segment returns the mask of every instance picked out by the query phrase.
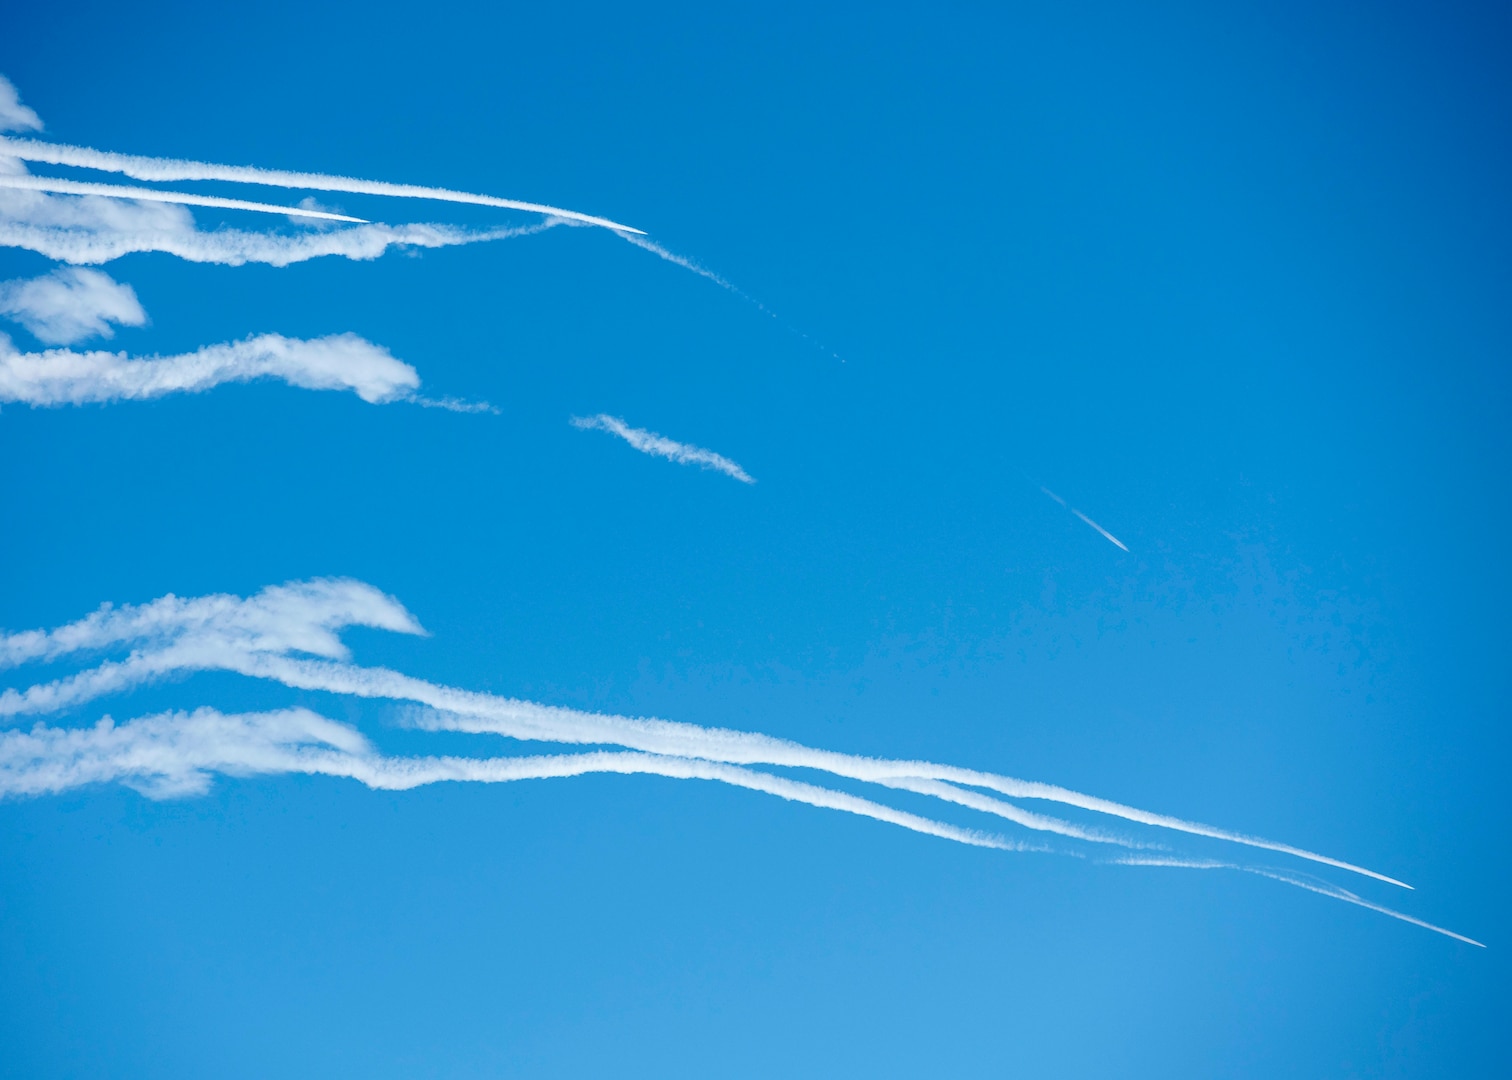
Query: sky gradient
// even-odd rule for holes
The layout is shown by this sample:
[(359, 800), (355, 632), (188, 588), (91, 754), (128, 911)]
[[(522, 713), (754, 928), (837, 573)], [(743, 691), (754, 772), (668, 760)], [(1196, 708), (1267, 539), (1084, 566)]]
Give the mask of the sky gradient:
[[(0, 246), (0, 471), (0, 632), (64, 627), (100, 608), (330, 579), (365, 582), (414, 620), (345, 627), (328, 661), (566, 709), (765, 734), (834, 752), (990, 770), (1299, 846), (1409, 882), (1413, 891), (1311, 865), (1322, 881), (1486, 944), (1482, 949), (1251, 873), (1108, 865), (1092, 855), (986, 850), (717, 783), (623, 774), (384, 791), (335, 775), (223, 775), (163, 799), (108, 781), (0, 801), (0, 1054), (14, 1076), (747, 1076), (918, 1075), (1462, 1077), (1505, 1073), (1511, 977), (1499, 913), (1512, 908), (1506, 804), (1509, 266), (1508, 20), (1491, 6), (1117, 5), (763, 10), (159, 5), (148, 13), (69, 2), (7, 13), (0, 68), (45, 127), (11, 135), (100, 150), (476, 191), (635, 226), (656, 244), (503, 208), (27, 166), (30, 175), (142, 186), (362, 218), (368, 228), (157, 202), (132, 220), (172, 249), (120, 255)], [(395, 759), (546, 752), (441, 722), (404, 702), (340, 695), (203, 664), (38, 715), (6, 715), (0, 736), (209, 707), (231, 714), (311, 710)], [(168, 639), (0, 671), (17, 692)], [(910, 792), (890, 804), (965, 829), (984, 821)], [(1224, 861), (1233, 847), (1187, 837), (1181, 857)]]

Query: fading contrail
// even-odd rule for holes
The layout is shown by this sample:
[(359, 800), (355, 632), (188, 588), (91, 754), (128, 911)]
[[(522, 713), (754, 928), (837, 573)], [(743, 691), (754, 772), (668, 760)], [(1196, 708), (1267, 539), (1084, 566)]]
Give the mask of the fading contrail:
[(821, 342), (784, 320), (764, 304), (720, 275), (710, 270), (694, 260), (671, 251), (643, 234), (633, 235), (619, 231), (621, 238), (632, 244), (656, 255), (660, 258), (706, 279), (735, 295), (775, 321), (789, 332), (796, 335), (812, 346), (826, 352), (843, 363), (844, 359), (836, 352)]
[(295, 206), (291, 207), (219, 197), (166, 191), (125, 185), (105, 184), (0, 172), (0, 187), (58, 194), (81, 195), (257, 212), (357, 224), (369, 224), (365, 219)]
[(1130, 551), (1125, 544), (1081, 511), (1071, 506), (1061, 497), (1046, 487), (1041, 486), (1041, 491), (1053, 500), (1069, 511), (1113, 544), (1125, 552)]
[(318, 190), (369, 195), (434, 200), (532, 212), (605, 228), (624, 234), (643, 235), (643, 231), (611, 220), (553, 206), (439, 188), (375, 181), (339, 176), (129, 155), (33, 140), (0, 137), (0, 155), (57, 165), (118, 173), (145, 181), (224, 181), (303, 190)]
[(436, 711), (425, 722), (431, 729), (495, 734), (526, 741), (616, 745), (649, 753), (735, 764), (806, 768), (864, 782), (927, 781), (983, 789), (1008, 797), (1049, 801), (1145, 825), (1281, 853), (1406, 888), (1405, 883), (1375, 871), (1298, 847), (1145, 810), (1052, 785), (923, 761), (888, 760), (821, 750), (765, 735), (665, 721), (590, 713), (446, 687), (389, 670), (351, 665), (335, 631), (355, 624), (415, 634), (423, 631), (397, 600), (357, 581), (316, 581), (280, 586), (248, 599), (223, 595), (185, 602), (170, 597), (141, 608), (108, 609), (49, 634), (35, 631), (0, 639), (0, 658), (18, 663), (113, 645), (139, 644), (124, 661), (110, 661), (54, 682), (0, 692), (0, 717), (50, 713), (179, 673), (220, 670), (276, 681), (293, 688), (366, 698), (414, 702)]
[(631, 427), (621, 419), (604, 413), (591, 417), (572, 417), (569, 422), (575, 427), (585, 430), (600, 430), (617, 436), (642, 453), (665, 458), (681, 464), (695, 465), (723, 473), (745, 484), (753, 484), (757, 482), (735, 462), (711, 450), (675, 441), (648, 430)]

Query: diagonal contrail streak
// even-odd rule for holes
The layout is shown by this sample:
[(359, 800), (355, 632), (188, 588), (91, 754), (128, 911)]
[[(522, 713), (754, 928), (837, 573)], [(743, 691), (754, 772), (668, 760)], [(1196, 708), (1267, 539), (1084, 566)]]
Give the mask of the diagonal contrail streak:
[(366, 219), (299, 207), (292, 207), (219, 197), (166, 191), (132, 186), (84, 182), (25, 174), (0, 173), (0, 187), (58, 194), (102, 196), (112, 198), (257, 212), (357, 224), (369, 224)]
[(224, 181), (303, 190), (316, 190), (450, 202), (532, 212), (605, 228), (624, 234), (643, 235), (643, 231), (608, 219), (542, 204), (426, 186), (390, 183), (342, 176), (131, 155), (32, 140), (0, 137), (0, 155), (57, 165), (118, 173), (145, 181)]
[(1046, 487), (1041, 486), (1040, 490), (1051, 499), (1066, 509), (1113, 544), (1125, 552), (1129, 551), (1128, 547), (1120, 540), (1078, 509), (1070, 506), (1063, 498)]

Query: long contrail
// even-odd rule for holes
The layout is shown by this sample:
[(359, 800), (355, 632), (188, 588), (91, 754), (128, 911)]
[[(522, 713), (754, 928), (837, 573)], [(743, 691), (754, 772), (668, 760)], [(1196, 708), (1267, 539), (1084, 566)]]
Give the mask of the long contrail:
[(0, 173), (0, 187), (58, 194), (87, 195), (142, 201), (238, 210), (357, 224), (369, 224), (365, 219), (295, 206), (291, 207), (219, 197), (167, 191), (133, 186), (84, 182), (25, 174)]
[(118, 173), (148, 181), (224, 181), (303, 190), (316, 190), (451, 202), (531, 212), (605, 228), (624, 234), (643, 235), (643, 231), (611, 220), (553, 206), (441, 188), (376, 181), (340, 176), (120, 154), (96, 149), (22, 139), (0, 137), (0, 155), (57, 165)]
[[(433, 728), (566, 744), (608, 744), (655, 754), (735, 764), (806, 768), (864, 782), (929, 781), (983, 789), (1008, 797), (1051, 801), (1149, 826), (1277, 852), (1410, 889), (1405, 883), (1376, 871), (1302, 848), (1141, 809), (1052, 785), (929, 762), (885, 760), (822, 750), (765, 735), (658, 720), (589, 713), (445, 687), (383, 668), (366, 668), (349, 663), (334, 631), (353, 624), (414, 633), (420, 626), (396, 600), (358, 582), (318, 581), (282, 586), (250, 599), (224, 596), (157, 607), (140, 636), (131, 636), (140, 609), (123, 608), (47, 634), (35, 631), (0, 640), (0, 657), (56, 656), (109, 642), (145, 641), (125, 661), (109, 661), (66, 678), (0, 694), (0, 717), (49, 713), (178, 673), (223, 670), (276, 681), (291, 687), (359, 697), (413, 702), (437, 711), (427, 723)], [(304, 659), (289, 655), (291, 651), (327, 659)]]

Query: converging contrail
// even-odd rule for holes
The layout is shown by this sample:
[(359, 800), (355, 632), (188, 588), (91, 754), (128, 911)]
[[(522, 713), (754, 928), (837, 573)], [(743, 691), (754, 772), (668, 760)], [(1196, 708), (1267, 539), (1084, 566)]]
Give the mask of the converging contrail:
[(140, 607), (104, 608), (83, 620), (51, 632), (33, 631), (0, 639), (0, 666), (55, 659), (85, 650), (132, 646), (130, 655), (52, 682), (0, 692), (0, 717), (48, 714), (176, 674), (216, 670), (276, 681), (293, 688), (366, 698), (413, 702), (435, 711), (420, 723), (427, 729), (498, 735), (526, 741), (616, 745), (643, 752), (737, 764), (805, 768), (864, 782), (927, 781), (988, 790), (1007, 797), (1049, 801), (1143, 825), (1273, 851), (1407, 888), (1405, 883), (1370, 869), (1290, 845), (1136, 808), (1057, 786), (925, 761), (893, 761), (821, 750), (766, 735), (673, 722), (585, 712), (446, 687), (389, 670), (352, 665), (336, 631), (352, 625), (413, 634), (424, 633), (417, 621), (398, 601), (359, 581), (318, 579), (269, 588), (249, 599), (223, 595), (186, 600), (171, 596)]
[(226, 198), (122, 185), (81, 182), (64, 179), (0, 172), (0, 187), (60, 194), (99, 196), (103, 197), (257, 212), (357, 224), (367, 224), (366, 219), (300, 207), (283, 206)]
[(33, 727), (29, 733), (0, 734), (0, 793), (25, 794), (114, 779), (158, 796), (202, 791), (210, 773), (301, 771), (353, 777), (370, 786), (397, 789), (446, 780), (486, 782), (615, 771), (714, 780), (813, 805), (858, 814), (957, 842), (1022, 851), (1060, 851), (1044, 842), (1022, 843), (915, 815), (841, 791), (772, 774), (757, 766), (804, 769), (985, 813), (1054, 839), (1133, 849), (1129, 854), (1093, 861), (1245, 870), (1470, 941), (1326, 883), (1273, 868), (1190, 858), (1157, 844), (1024, 810), (1002, 798), (1047, 800), (1136, 824), (1272, 851), (1408, 888), (1384, 874), (1301, 848), (1142, 810), (1047, 784), (922, 761), (880, 759), (821, 750), (760, 734), (657, 720), (590, 713), (446, 687), (386, 669), (355, 666), (338, 632), (354, 625), (420, 635), (422, 627), (398, 601), (359, 581), (320, 579), (268, 588), (248, 599), (224, 594), (183, 600), (171, 595), (145, 605), (103, 608), (61, 628), (0, 636), (0, 668), (114, 649), (128, 654), (52, 682), (0, 692), (0, 717), (57, 713), (109, 694), (196, 671), (227, 671), (300, 690), (413, 703), (409, 724), (422, 731), (499, 735), (522, 741), (618, 747), (578, 754), (492, 758), (387, 758), (373, 750), (358, 731), (300, 709), (239, 719), (206, 710), (114, 725), (106, 719), (91, 729)]
[(605, 228), (619, 233), (641, 235), (642, 230), (600, 217), (542, 204), (433, 187), (383, 182), (349, 177), (121, 154), (89, 148), (4, 137), (0, 137), (0, 155), (57, 165), (118, 173), (145, 181), (224, 181), (303, 190), (318, 190), (391, 197), (422, 199), (526, 211)]
[(1129, 551), (1128, 547), (1116, 537), (1081, 511), (1071, 506), (1061, 497), (1046, 487), (1041, 486), (1040, 490), (1046, 495), (1066, 509), (1113, 544), (1125, 552)]

